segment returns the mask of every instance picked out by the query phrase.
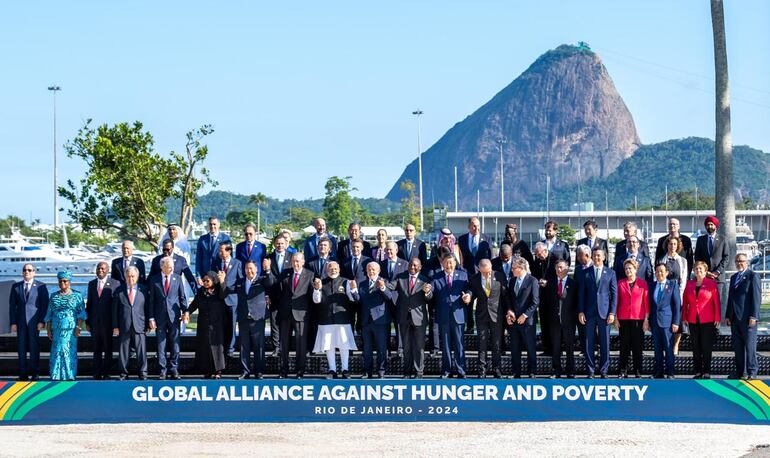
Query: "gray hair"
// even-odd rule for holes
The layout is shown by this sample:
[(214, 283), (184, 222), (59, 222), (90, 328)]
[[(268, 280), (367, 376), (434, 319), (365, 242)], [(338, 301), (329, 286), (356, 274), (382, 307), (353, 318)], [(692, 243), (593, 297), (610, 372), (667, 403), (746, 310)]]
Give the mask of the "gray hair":
[(139, 274), (139, 269), (135, 266), (129, 266), (126, 270), (126, 275), (130, 273), (134, 273), (138, 278)]
[(480, 260), (479, 265), (479, 267), (490, 267), (491, 269), (491, 262), (490, 260), (485, 258), (485, 259)]
[(174, 261), (173, 257), (169, 256), (164, 256), (164, 257), (160, 259), (160, 266), (162, 267), (166, 265), (171, 265), (173, 268), (174, 262)]
[(541, 241), (538, 241), (534, 246), (534, 251), (539, 251), (537, 250), (543, 249), (547, 250), (547, 245)]
[(527, 260), (520, 256), (514, 256), (512, 259), (512, 269), (513, 267), (517, 267), (527, 270), (525, 271), (529, 271), (529, 264)]
[(591, 250), (589, 246), (585, 244), (580, 244), (582, 245), (577, 246), (576, 251), (577, 254), (581, 254), (581, 253), (590, 257), (591, 255)]
[(388, 241), (386, 244), (386, 248), (391, 248), (391, 247), (397, 250), (398, 250), (398, 246), (396, 242), (392, 241)]

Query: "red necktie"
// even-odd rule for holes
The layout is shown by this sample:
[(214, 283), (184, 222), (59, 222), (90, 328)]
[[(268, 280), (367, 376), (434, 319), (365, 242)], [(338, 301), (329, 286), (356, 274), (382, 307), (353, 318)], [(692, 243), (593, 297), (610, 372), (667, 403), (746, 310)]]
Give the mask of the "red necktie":
[(228, 263), (223, 261), (223, 271), (226, 275), (227, 273), (228, 267)]
[(128, 296), (129, 302), (132, 306), (134, 302), (134, 291), (132, 287), (130, 290), (129, 288)]
[(414, 276), (410, 276), (409, 289), (409, 293), (412, 294), (415, 282), (415, 280)]
[(101, 282), (98, 282), (97, 285), (97, 294), (100, 299), (102, 293), (103, 287)]
[(450, 289), (452, 285), (452, 280), (451, 275), (447, 275), (447, 284)]
[(299, 277), (299, 273), (295, 273), (294, 275), (293, 284), (293, 290), (296, 290), (298, 282)]
[(558, 285), (558, 294), (560, 297), (563, 296), (563, 281), (564, 280), (560, 279)]
[(165, 280), (164, 291), (166, 295), (168, 294), (170, 285), (169, 284), (169, 277), (167, 276), (165, 276)]
[(253, 243), (249, 242), (247, 250), (247, 257), (250, 257), (252, 250), (252, 244)]

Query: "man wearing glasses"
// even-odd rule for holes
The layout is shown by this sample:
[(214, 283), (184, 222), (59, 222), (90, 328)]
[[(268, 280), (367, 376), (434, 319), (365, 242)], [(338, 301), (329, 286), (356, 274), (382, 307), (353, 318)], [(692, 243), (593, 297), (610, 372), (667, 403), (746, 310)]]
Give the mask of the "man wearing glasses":
[(425, 242), (416, 238), (416, 227), (412, 224), (406, 224), (404, 228), (405, 238), (397, 242), (398, 250), (397, 256), (402, 259), (409, 261), (414, 258), (418, 258), (420, 261), (422, 266), (426, 266), (428, 261), (427, 254), (427, 250)]
[[(31, 379), (38, 380), (39, 357), (40, 353), (38, 342), (39, 331), (43, 329), (49, 301), (49, 296), (47, 288), (42, 282), (35, 280), (35, 268), (30, 264), (25, 264), (22, 268), (22, 274), (23, 280), (12, 285), (9, 301), (11, 332), (17, 334), (17, 344), (19, 363), (19, 375), (18, 380), (25, 381)], [(29, 360), (26, 359), (29, 352)]]

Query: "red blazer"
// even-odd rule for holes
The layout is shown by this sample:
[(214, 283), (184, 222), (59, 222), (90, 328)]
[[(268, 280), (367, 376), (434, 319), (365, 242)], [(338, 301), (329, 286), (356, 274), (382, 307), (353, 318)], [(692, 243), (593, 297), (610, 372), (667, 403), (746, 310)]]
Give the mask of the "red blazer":
[(682, 320), (691, 323), (696, 323), (696, 315), (699, 316), (700, 322), (704, 323), (721, 321), (721, 308), (719, 292), (717, 282), (708, 278), (704, 278), (699, 293), (696, 298), (696, 280), (689, 280), (685, 288), (682, 306)]
[(637, 278), (634, 285), (633, 290), (630, 289), (628, 279), (618, 280), (618, 295), (617, 320), (644, 320), (649, 314), (648, 286), (644, 279)]

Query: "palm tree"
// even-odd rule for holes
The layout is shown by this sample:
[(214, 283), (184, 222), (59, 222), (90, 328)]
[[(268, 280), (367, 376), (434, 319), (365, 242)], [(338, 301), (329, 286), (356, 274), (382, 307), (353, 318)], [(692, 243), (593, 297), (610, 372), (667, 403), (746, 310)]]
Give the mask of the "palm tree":
[[(733, 154), (732, 147), (728, 68), (724, 16), (724, 6), (722, 0), (710, 0), (714, 46), (715, 78), (715, 118), (716, 122), (715, 143), (715, 172), (716, 212), (719, 219), (724, 236), (729, 244), (730, 253), (735, 254), (736, 246), (735, 211), (735, 201), (733, 189)], [(729, 269), (733, 269), (733, 259), (729, 259)]]
[(261, 231), (260, 226), (261, 215), (260, 217), (261, 205), (265, 205), (267, 202), (267, 197), (263, 193), (259, 192), (259, 193), (251, 195), (249, 198), (249, 203), (257, 205), (257, 231), (258, 235)]

